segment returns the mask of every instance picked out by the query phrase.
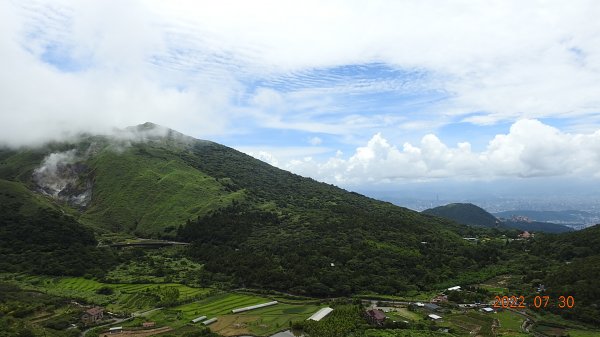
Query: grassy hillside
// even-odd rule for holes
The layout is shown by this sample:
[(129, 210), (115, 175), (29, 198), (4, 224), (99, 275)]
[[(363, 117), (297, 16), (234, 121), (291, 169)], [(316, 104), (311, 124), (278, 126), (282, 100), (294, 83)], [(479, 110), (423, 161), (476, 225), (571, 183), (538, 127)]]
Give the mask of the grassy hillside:
[(121, 152), (116, 152), (108, 148), (93, 157), (87, 162), (93, 169), (94, 181), (92, 205), (80, 216), (83, 222), (102, 226), (115, 231), (131, 231), (143, 235), (164, 232), (172, 232), (176, 227), (216, 209), (227, 206), (234, 200), (244, 199), (245, 191), (231, 191), (219, 181), (188, 165), (180, 159), (176, 152), (142, 143), (134, 145)]

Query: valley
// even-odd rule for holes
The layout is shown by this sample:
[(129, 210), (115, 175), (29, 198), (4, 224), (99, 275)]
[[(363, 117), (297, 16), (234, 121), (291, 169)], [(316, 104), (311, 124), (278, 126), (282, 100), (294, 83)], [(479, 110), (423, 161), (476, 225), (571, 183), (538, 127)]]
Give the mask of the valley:
[[(122, 138), (84, 135), (75, 142), (51, 143), (39, 148), (0, 150), (0, 250), (3, 258), (0, 262), (0, 323), (7, 336), (117, 336), (268, 336), (288, 330), (311, 337), (362, 336), (582, 336), (599, 334), (598, 281), (600, 274), (600, 226), (594, 226), (578, 231), (559, 228), (560, 235), (532, 229), (533, 234), (508, 226), (497, 226), (497, 219), (474, 205), (446, 207), (452, 212), (416, 212), (281, 170), (223, 145), (195, 139), (150, 123), (128, 129)], [(522, 296), (530, 305), (541, 292), (549, 297), (572, 296), (577, 304), (567, 310), (554, 304), (543, 308), (491, 308), (497, 296)], [(308, 318), (327, 306), (334, 310), (317, 322)], [(269, 306), (235, 313), (231, 310), (277, 301)]]

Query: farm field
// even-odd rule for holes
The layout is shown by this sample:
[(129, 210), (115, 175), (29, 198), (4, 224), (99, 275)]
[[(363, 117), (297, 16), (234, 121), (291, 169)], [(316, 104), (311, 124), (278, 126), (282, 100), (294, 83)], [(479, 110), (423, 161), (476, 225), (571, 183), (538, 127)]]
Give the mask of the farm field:
[(521, 326), (525, 319), (521, 316), (513, 312), (509, 311), (503, 311), (495, 313), (494, 317), (499, 320), (500, 325), (499, 332), (504, 336), (518, 337), (523, 336), (529, 336), (528, 334), (521, 332)]
[(279, 304), (272, 306), (235, 314), (230, 313), (232, 309), (254, 305), (271, 301), (273, 299), (245, 294), (229, 293), (209, 297), (199, 301), (164, 310), (158, 311), (147, 317), (161, 325), (167, 325), (175, 328), (179, 328), (189, 324), (192, 319), (202, 316), (209, 318), (217, 317), (218, 321), (210, 325), (210, 329), (225, 336), (245, 334), (251, 334), (261, 336), (266, 336), (289, 327), (291, 321), (304, 321), (322, 307), (314, 304)]
[(410, 311), (406, 308), (404, 307), (400, 307), (402, 308), (396, 308), (396, 310), (394, 311), (387, 312), (386, 315), (387, 316), (394, 320), (406, 320), (410, 321), (421, 320), (423, 315)]
[(568, 333), (570, 337), (595, 337), (600, 336), (600, 331), (583, 330), (575, 329), (568, 329)]
[(534, 331), (541, 333), (547, 336), (558, 337), (566, 336), (567, 333), (565, 328), (543, 325), (537, 325), (534, 327)]
[(369, 329), (371, 330), (366, 330), (365, 335), (367, 337), (453, 337), (458, 335), (448, 333), (438, 332), (426, 330), (413, 330), (399, 329), (389, 330), (373, 329)]
[(495, 315), (490, 314), (486, 314), (475, 312), (469, 312), (465, 314), (457, 314), (448, 316), (448, 321), (452, 326), (456, 328), (463, 333), (481, 336), (494, 336), (492, 329), (492, 326), (494, 322)]
[[(191, 300), (196, 297), (209, 293), (212, 289), (204, 288), (194, 288), (183, 285), (173, 283), (161, 284), (114, 284), (104, 283), (79, 277), (55, 278), (39, 276), (26, 276), (14, 278), (21, 287), (42, 291), (54, 295), (68, 298), (79, 299), (99, 305), (105, 306), (109, 311), (118, 312), (129, 312), (153, 308), (160, 302), (163, 291), (168, 288), (175, 288), (179, 293), (178, 300), (181, 301)], [(113, 290), (113, 294), (107, 295), (98, 294), (97, 291), (102, 288), (109, 288)]]
[(145, 256), (141, 259), (123, 262), (110, 271), (109, 271), (105, 278), (111, 283), (183, 283), (187, 280), (194, 280), (199, 271), (202, 269), (202, 265), (185, 258), (177, 256), (180, 247), (169, 247), (158, 252), (152, 251), (147, 251)]
[(508, 295), (508, 290), (507, 286), (512, 280), (516, 276), (512, 275), (500, 275), (478, 285), (489, 291), (494, 295)]

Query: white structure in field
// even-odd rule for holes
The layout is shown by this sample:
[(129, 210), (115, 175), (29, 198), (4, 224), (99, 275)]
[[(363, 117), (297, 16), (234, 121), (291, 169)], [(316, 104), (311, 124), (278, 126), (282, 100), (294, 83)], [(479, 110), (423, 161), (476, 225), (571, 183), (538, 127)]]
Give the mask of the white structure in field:
[(197, 318), (196, 318), (191, 321), (192, 323), (196, 323), (200, 321), (204, 320), (208, 317), (206, 316), (201, 316)]
[(233, 308), (232, 313), (237, 313), (252, 310), (265, 307), (274, 305), (279, 303), (276, 301), (271, 301), (273, 302), (269, 302), (252, 306), (245, 307), (241, 308), (234, 309)]
[(203, 325), (208, 325), (218, 320), (216, 319), (218, 318), (211, 318), (213, 319), (209, 319), (202, 322)]
[(428, 317), (429, 318), (432, 320), (437, 321), (437, 320), (441, 320), (442, 318), (443, 317), (433, 314), (429, 314)]
[(319, 321), (333, 311), (333, 309), (329, 307), (326, 307), (319, 310), (306, 320), (308, 320)]
[(461, 287), (462, 286), (453, 286), (455, 287), (451, 287), (446, 290), (450, 291), (460, 291)]
[(119, 327), (113, 327), (109, 328), (109, 333), (112, 334), (119, 334), (121, 333), (123, 328), (122, 326), (117, 326)]

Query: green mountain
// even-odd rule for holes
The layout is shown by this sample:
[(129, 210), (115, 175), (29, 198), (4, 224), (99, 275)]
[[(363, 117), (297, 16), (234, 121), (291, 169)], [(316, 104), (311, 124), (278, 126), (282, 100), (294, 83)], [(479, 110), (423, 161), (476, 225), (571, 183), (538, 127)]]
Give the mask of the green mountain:
[[(98, 247), (98, 239), (130, 237), (178, 239), (192, 244), (169, 252), (180, 259), (191, 259), (196, 268), (188, 270), (183, 277), (188, 283), (227, 288), (254, 288), (325, 297), (369, 293), (404, 295), (456, 285), (476, 284), (497, 275), (515, 274), (523, 278), (510, 290), (522, 294), (543, 281), (552, 295), (576, 293), (582, 306), (570, 313), (561, 313), (597, 324), (598, 269), (585, 266), (598, 266), (598, 228), (558, 235), (541, 234), (530, 240), (508, 240), (502, 237), (504, 226), (496, 227), (496, 219), (482, 209), (470, 204), (454, 204), (419, 213), (278, 169), (233, 149), (212, 142), (194, 139), (171, 130), (148, 123), (107, 135), (82, 135), (75, 140), (48, 144), (38, 148), (0, 149), (0, 272), (20, 272), (55, 275), (91, 275), (106, 282), (121, 267), (152, 266), (151, 272), (169, 273), (169, 265), (156, 266), (157, 261), (136, 250), (117, 251)], [(475, 243), (462, 239), (468, 235), (488, 238)], [(468, 227), (456, 222), (481, 226)]]
[(498, 223), (498, 219), (483, 209), (471, 203), (452, 203), (447, 205), (424, 210), (422, 213), (433, 215), (453, 220), (459, 223), (473, 226), (492, 227), (497, 227)]
[(83, 135), (75, 141), (48, 144), (41, 148), (0, 150), (0, 177), (44, 203), (67, 214), (84, 228), (92, 228), (98, 236), (108, 233), (126, 233), (140, 237), (173, 238), (195, 243), (189, 254), (205, 266), (202, 282), (275, 289), (318, 295), (348, 294), (369, 291), (381, 293), (399, 293), (463, 278), (478, 277), (491, 272), (503, 253), (488, 247), (471, 245), (460, 238), (469, 229), (453, 222), (428, 216), (290, 173), (276, 168), (233, 149), (212, 142), (193, 139), (171, 130), (148, 123), (109, 136)]
[(540, 232), (557, 233), (561, 233), (573, 231), (571, 227), (553, 223), (533, 221), (517, 218), (506, 219), (502, 218), (498, 219), (483, 209), (473, 204), (467, 203), (454, 203), (425, 210), (424, 209), (423, 213), (437, 216), (455, 221), (459, 223), (474, 226), (509, 229), (518, 229), (524, 231)]

